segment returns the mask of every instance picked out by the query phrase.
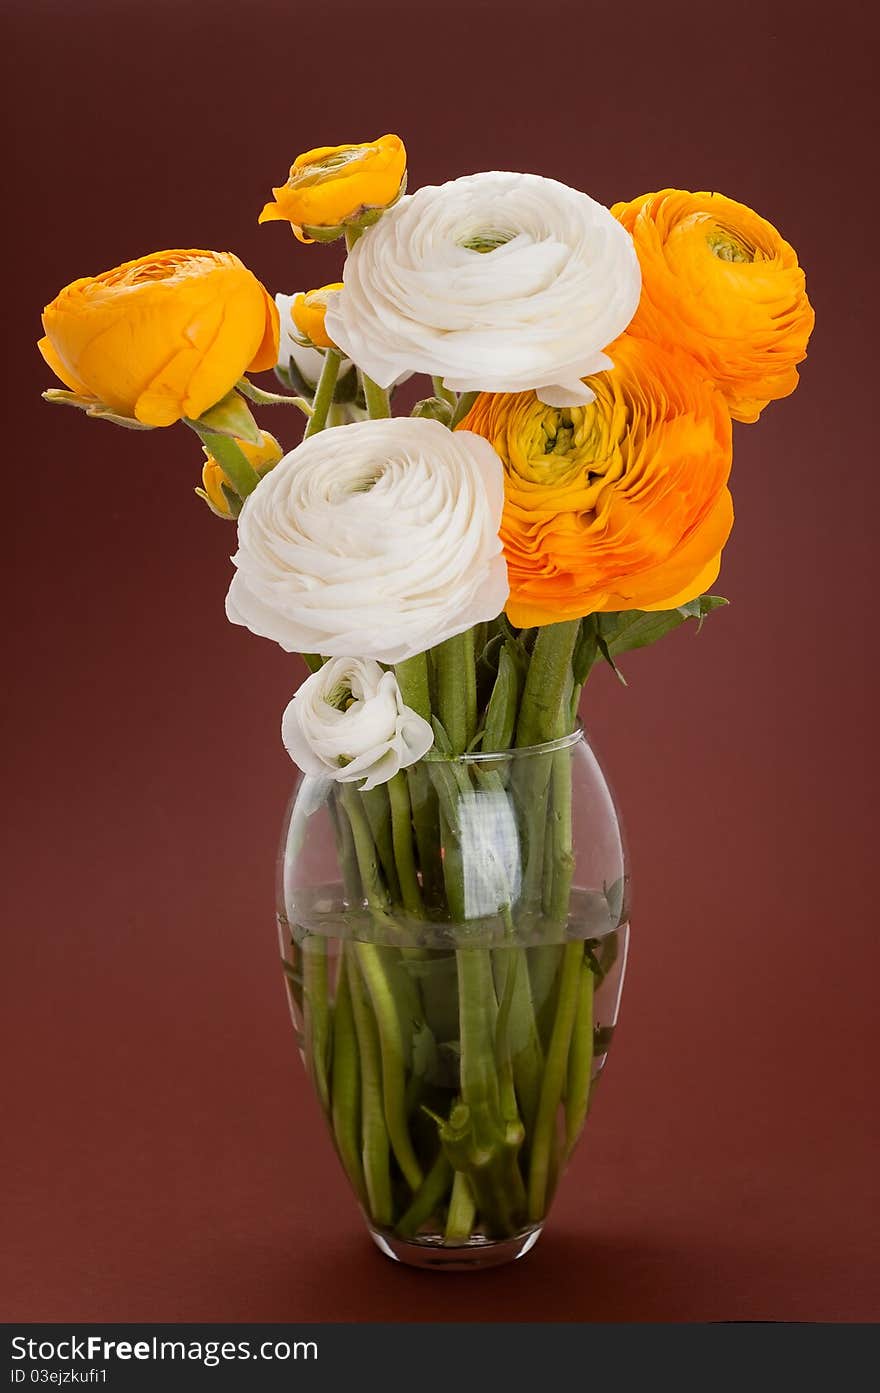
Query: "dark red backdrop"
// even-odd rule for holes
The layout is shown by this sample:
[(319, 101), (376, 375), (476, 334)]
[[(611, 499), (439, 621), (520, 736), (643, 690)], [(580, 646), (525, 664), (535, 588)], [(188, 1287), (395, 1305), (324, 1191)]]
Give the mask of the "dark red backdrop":
[[(0, 1315), (16, 1320), (536, 1319), (540, 1320), (871, 1319), (880, 1314), (871, 1232), (879, 964), (876, 904), (876, 644), (871, 564), (877, 512), (875, 317), (863, 317), (878, 234), (864, 192), (870, 182), (868, 5), (785, 5), (447, 3), (295, 6), (290, 0), (21, 0), (11, 5), (11, 138), (6, 147), (7, 222), (23, 239), (2, 280), (11, 395), (3, 437), (5, 650), (9, 666), (6, 981), (4, 1248), (9, 1270)], [(273, 290), (335, 279), (336, 249), (301, 248), (282, 226), (256, 227), (256, 212), (299, 149), (389, 130), (406, 137), (413, 186), (488, 167), (534, 169), (581, 186), (606, 202), (667, 184), (722, 190), (764, 211), (800, 249), (819, 324), (798, 395), (736, 432), (736, 527), (719, 584), (730, 610), (626, 663), (629, 691), (598, 675), (584, 712), (625, 811), (636, 878), (635, 942), (619, 1037), (597, 1111), (541, 1245), (521, 1266), (476, 1278), (412, 1275), (380, 1259), (361, 1230), (297, 1060), (277, 968), (272, 896), (276, 836), (292, 773), (278, 739), (278, 718), (300, 672), (279, 650), (223, 620), (233, 534), (192, 497), (200, 452), (184, 428), (135, 436), (38, 402), (50, 379), (33, 349), (41, 306), (68, 280), (162, 246), (234, 247)]]

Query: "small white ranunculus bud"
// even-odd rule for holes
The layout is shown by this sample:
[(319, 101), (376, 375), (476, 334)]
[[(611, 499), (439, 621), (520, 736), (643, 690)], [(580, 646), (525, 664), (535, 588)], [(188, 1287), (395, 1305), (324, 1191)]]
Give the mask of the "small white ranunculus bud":
[(287, 707), (282, 720), (282, 740), (290, 756), (307, 775), (319, 775), (343, 782), (363, 781), (361, 788), (365, 791), (389, 780), (401, 769), (421, 759), (434, 742), (431, 725), (404, 703), (395, 675), (372, 660), (335, 657), (306, 679)]

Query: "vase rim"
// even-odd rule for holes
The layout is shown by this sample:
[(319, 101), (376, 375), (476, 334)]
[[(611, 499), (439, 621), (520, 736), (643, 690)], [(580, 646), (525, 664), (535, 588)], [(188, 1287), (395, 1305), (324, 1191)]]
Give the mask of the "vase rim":
[(513, 747), (498, 751), (477, 751), (454, 754), (446, 754), (439, 751), (434, 747), (423, 757), (424, 761), (462, 764), (496, 762), (553, 753), (570, 748), (587, 739), (582, 722), (578, 719), (575, 730), (569, 734), (539, 744), (520, 747)]

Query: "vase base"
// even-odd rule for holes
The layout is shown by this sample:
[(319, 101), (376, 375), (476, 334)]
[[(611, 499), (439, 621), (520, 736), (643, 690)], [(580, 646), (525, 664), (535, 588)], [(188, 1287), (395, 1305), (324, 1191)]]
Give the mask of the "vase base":
[(480, 1270), (512, 1262), (526, 1255), (535, 1245), (543, 1229), (539, 1224), (510, 1239), (494, 1240), (478, 1237), (464, 1244), (447, 1245), (441, 1236), (425, 1236), (417, 1240), (404, 1240), (391, 1233), (368, 1227), (375, 1244), (386, 1257), (406, 1265), (422, 1269), (451, 1271)]

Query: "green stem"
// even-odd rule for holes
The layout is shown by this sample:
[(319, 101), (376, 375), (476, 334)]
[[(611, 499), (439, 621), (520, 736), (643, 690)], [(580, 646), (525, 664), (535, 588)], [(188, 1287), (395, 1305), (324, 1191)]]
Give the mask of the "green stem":
[(391, 1187), (389, 1141), (385, 1123), (382, 1094), (380, 1049), (377, 1030), (366, 989), (354, 958), (355, 944), (345, 942), (343, 950), (347, 963), (353, 1015), (357, 1039), (362, 1082), (361, 1101), (362, 1159), (370, 1216), (376, 1224), (386, 1226), (392, 1224), (393, 1204)]
[(434, 375), (432, 379), (434, 394), (437, 398), (446, 402), (455, 410), (458, 404), (458, 395), (444, 386), (442, 376)]
[(433, 909), (438, 909), (442, 906), (444, 895), (444, 876), (440, 840), (438, 799), (429, 774), (424, 765), (416, 764), (406, 770), (421, 875), (422, 891), (426, 904)]
[(329, 1086), (328, 1077), (330, 1045), (329, 978), (326, 940), (318, 936), (307, 936), (302, 943), (304, 989), (304, 1030), (307, 1060), (324, 1113), (329, 1112)]
[(390, 898), (392, 902), (398, 902), (400, 898), (400, 889), (392, 835), (392, 813), (386, 786), (380, 785), (369, 790), (356, 792), (352, 797), (359, 798), (364, 808), (372, 837), (376, 847)]
[(516, 957), (517, 967), (512, 996), (511, 1011), (511, 1037), (515, 1042), (512, 1059), (517, 1099), (528, 1146), (538, 1106), (543, 1068), (543, 1054), (537, 1025), (525, 947), (517, 947), (509, 950)]
[(365, 898), (375, 917), (383, 922), (388, 908), (388, 898), (386, 889), (383, 883), (376, 849), (361, 798), (350, 785), (341, 785), (340, 799), (350, 824), (357, 863)]
[(538, 632), (528, 669), (516, 732), (516, 745), (521, 748), (540, 744), (557, 737), (561, 733), (558, 727), (564, 700), (571, 677), (571, 663), (580, 623), (578, 619), (541, 627)]
[(391, 814), (393, 848), (403, 905), (407, 912), (419, 918), (423, 917), (423, 906), (414, 857), (412, 814), (408, 784), (403, 771), (398, 771), (387, 785)]
[(466, 416), (474, 404), (479, 394), (478, 392), (467, 392), (460, 395), (455, 411), (450, 422), (450, 429), (454, 430)]
[(424, 719), (430, 722), (431, 708), (427, 655), (423, 652), (402, 661), (395, 666), (395, 674), (404, 703)]
[(328, 808), (336, 836), (337, 858), (341, 871), (345, 896), (349, 910), (362, 904), (363, 896), (351, 825), (344, 809), (337, 804), (335, 797), (331, 794), (328, 800)]
[(449, 737), (454, 754), (464, 753), (476, 733), (477, 717), (476, 672), (474, 657), (473, 634), (470, 630), (444, 641), (431, 650), (437, 681), (437, 698), (438, 716)]
[(567, 943), (564, 951), (556, 1013), (542, 1084), (531, 1149), (528, 1190), (528, 1216), (530, 1222), (539, 1222), (545, 1215), (557, 1113), (565, 1082), (568, 1057), (578, 1000), (581, 964), (583, 959), (583, 942)]
[(413, 1197), (409, 1206), (396, 1225), (396, 1231), (399, 1236), (406, 1239), (414, 1237), (420, 1229), (438, 1209), (450, 1184), (453, 1172), (450, 1164), (441, 1148), (434, 1163), (420, 1188)]
[(493, 964), (499, 1003), (495, 1031), (495, 1050), (499, 1081), (500, 1104), (503, 1116), (512, 1118), (518, 1116), (511, 1051), (511, 1012), (515, 985), (519, 972), (525, 968), (525, 961), (521, 963), (518, 951), (514, 948), (500, 948), (493, 953)]
[(587, 1115), (590, 1097), (593, 1056), (593, 1011), (595, 978), (589, 960), (585, 957), (581, 969), (581, 976), (568, 1065), (565, 1114), (566, 1120), (566, 1153), (570, 1154), (580, 1134)]
[(407, 1119), (404, 1056), (398, 1010), (385, 970), (378, 945), (358, 941), (355, 946), (359, 966), (366, 984), (378, 1028), (382, 1067), (385, 1121), (392, 1149), (405, 1179), (413, 1192), (419, 1189), (423, 1179), (423, 1174), (411, 1142)]
[(381, 388), (371, 379), (365, 373), (361, 372), (365, 400), (369, 419), (385, 419), (391, 416), (389, 392)]
[[(414, 1191), (421, 1185), (422, 1172), (411, 1143), (407, 1121), (404, 1055), (400, 1016), (393, 992), (387, 977), (379, 946), (374, 943), (357, 942), (354, 948), (360, 970), (366, 983), (378, 1033), (381, 1056), (385, 1119), (393, 1150), (406, 1180)], [(387, 914), (387, 894), (382, 883), (374, 845), (360, 798), (353, 789), (346, 787), (341, 796), (351, 827), (361, 879), (366, 899), (380, 927), (387, 921), (393, 929), (394, 923)]]
[(538, 1035), (543, 1049), (549, 1045), (555, 1013), (557, 979), (565, 944), (552, 941), (531, 946), (526, 950), (528, 955), (531, 992), (535, 1007)]
[[(416, 765), (405, 770), (413, 825), (422, 877), (421, 891), (429, 905), (436, 906), (442, 897), (443, 880), (440, 853), (437, 804), (428, 773), (422, 766)], [(402, 661), (395, 666), (395, 673), (404, 703), (424, 719), (431, 721), (431, 702), (427, 654), (423, 652)], [(400, 869), (401, 882), (407, 873)]]
[(348, 965), (343, 954), (340, 965), (335, 998), (331, 1100), (331, 1112), (334, 1135), (342, 1163), (361, 1202), (368, 1203), (360, 1147), (360, 1069)]
[(210, 454), (220, 466), (232, 489), (243, 499), (253, 492), (260, 480), (260, 477), (235, 440), (230, 437), (199, 427), (198, 423), (192, 423), (192, 427), (197, 433)]
[(572, 812), (572, 779), (571, 750), (562, 748), (552, 755), (550, 816), (548, 834), (552, 867), (552, 877), (545, 903), (547, 916), (559, 930), (564, 928), (568, 918), (571, 887), (574, 869)]
[(472, 1109), (486, 1106), (494, 1116), (500, 1111), (499, 1083), (494, 1058), (494, 1036), (497, 1008), (489, 949), (478, 947), (458, 948), (456, 955), (458, 978), (460, 1029), (460, 1080), (462, 1101)]
[(321, 431), (326, 427), (328, 414), (333, 401), (342, 355), (334, 349), (327, 349), (320, 378), (318, 383), (311, 415), (304, 433), (304, 440)]
[(470, 1236), (473, 1228), (476, 1212), (473, 1198), (467, 1177), (462, 1171), (456, 1171), (450, 1201), (444, 1239), (447, 1245), (453, 1246), (465, 1243)]

